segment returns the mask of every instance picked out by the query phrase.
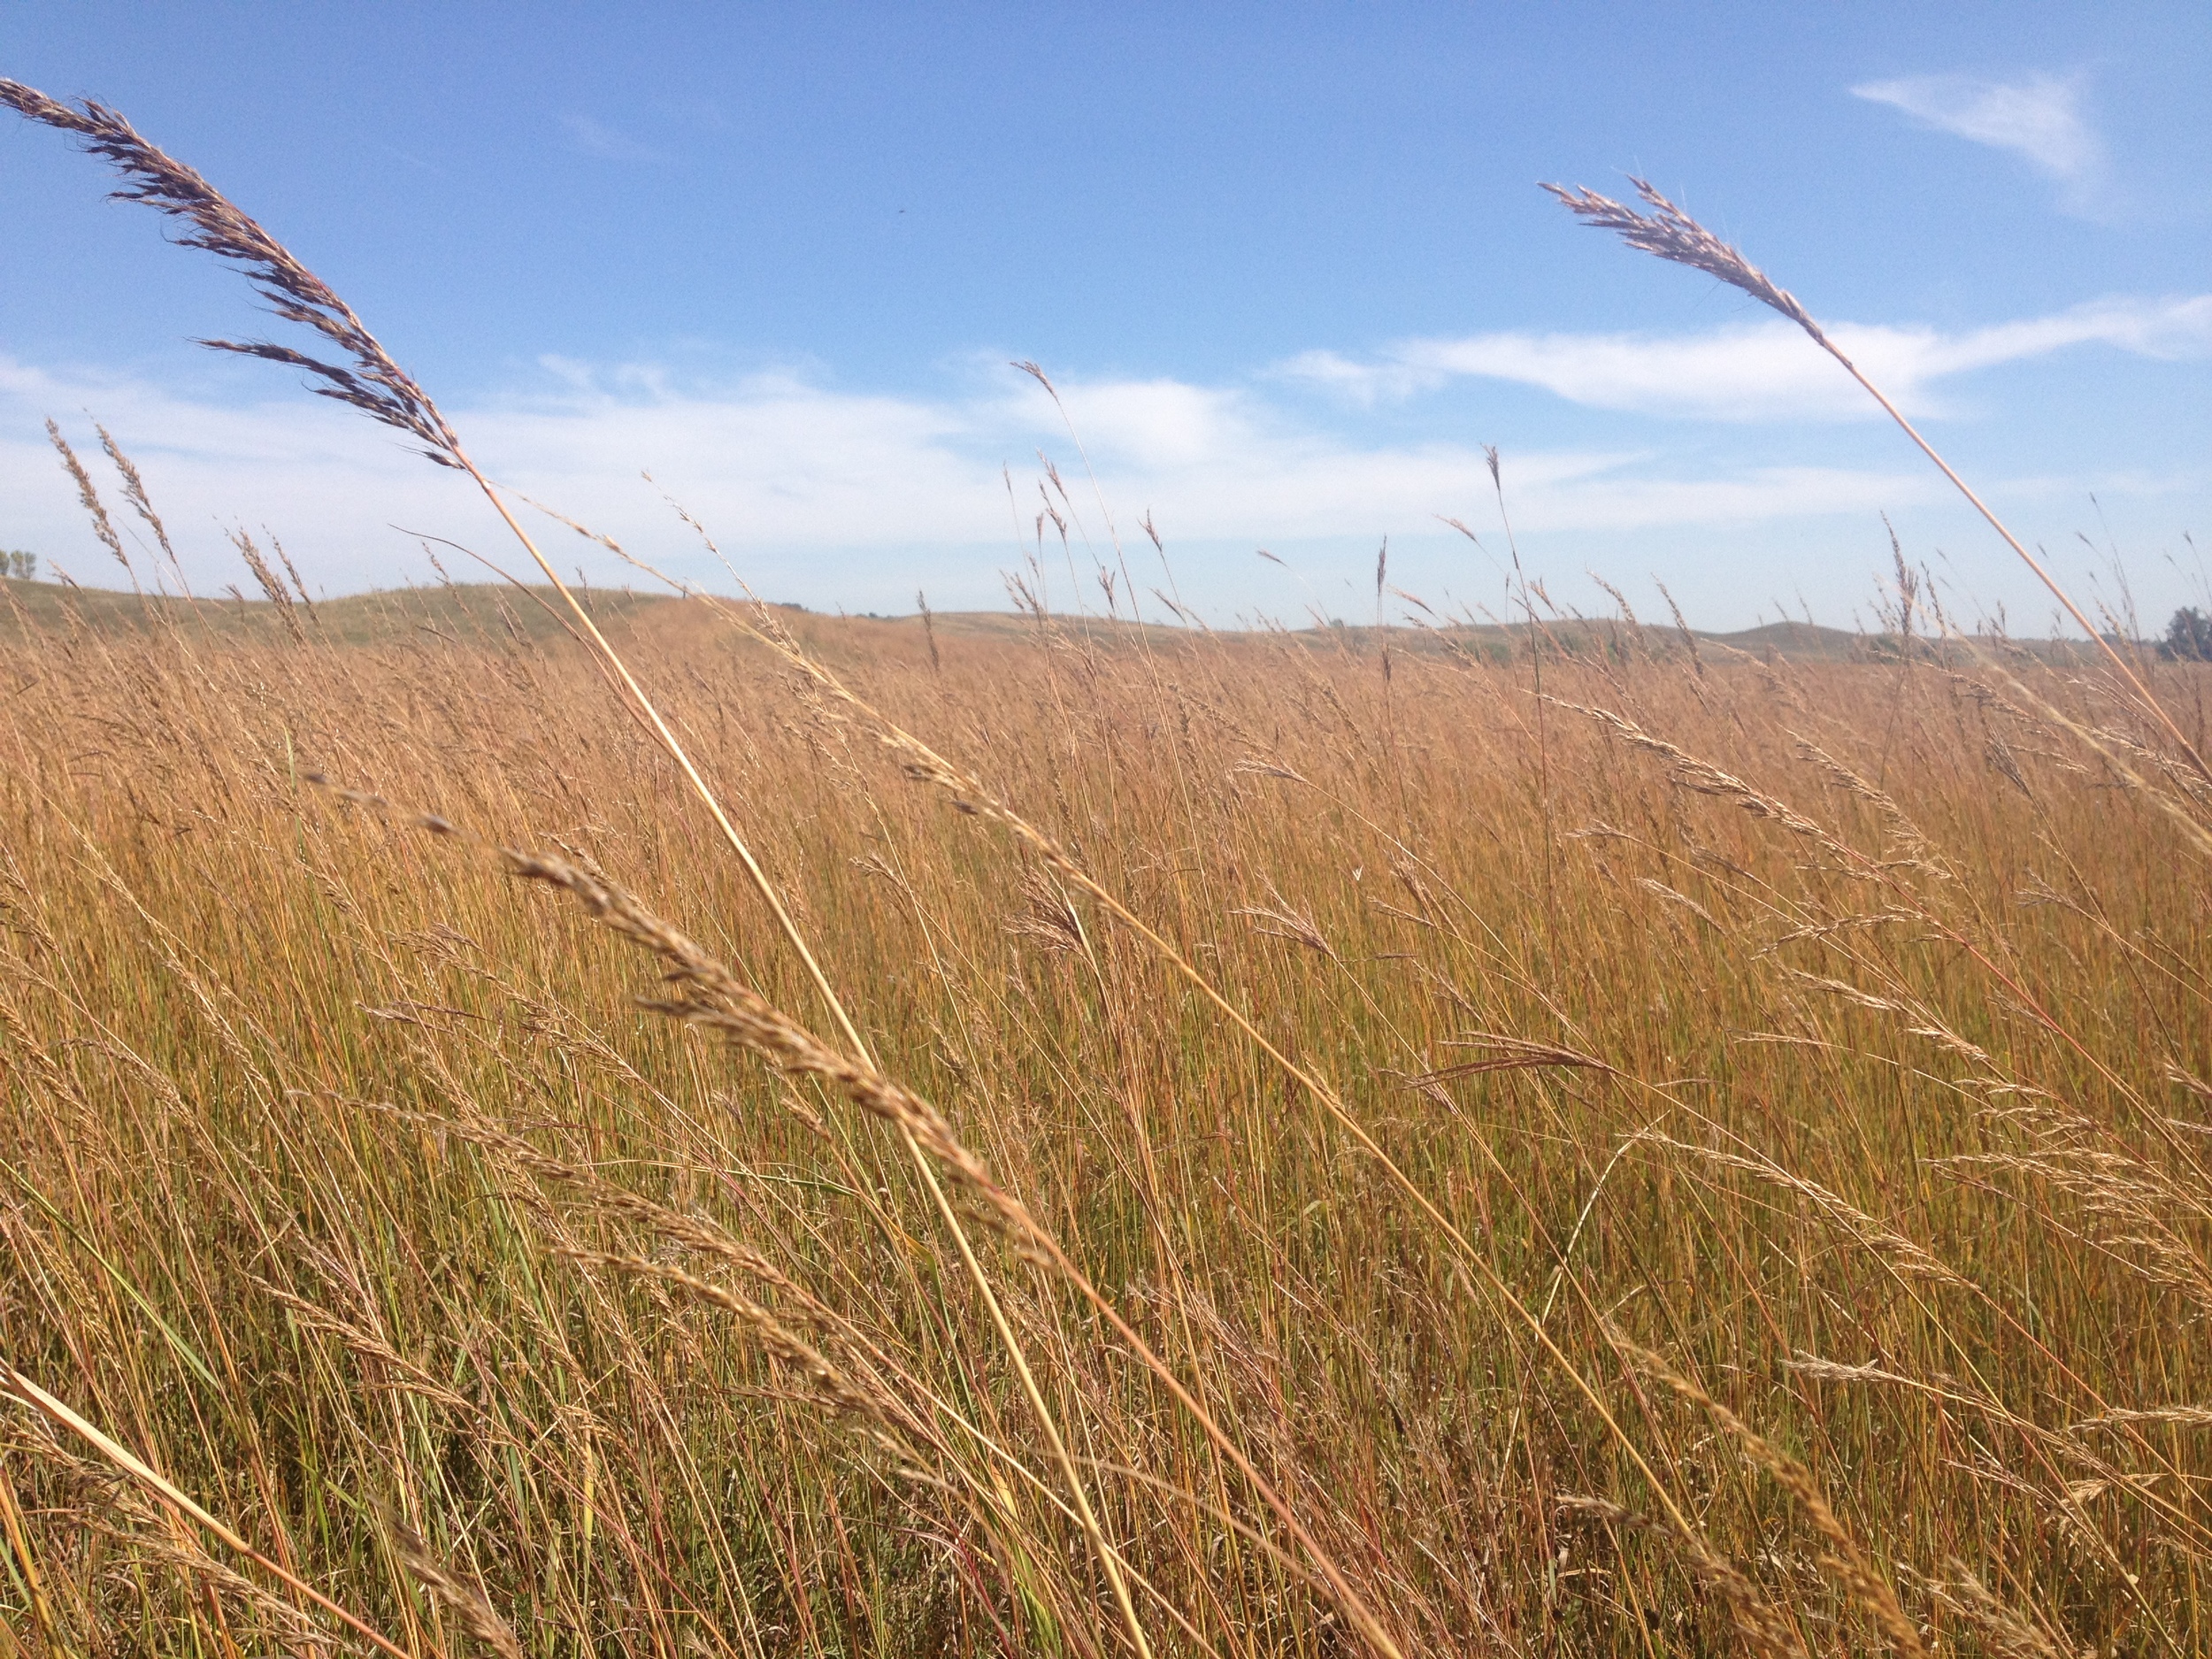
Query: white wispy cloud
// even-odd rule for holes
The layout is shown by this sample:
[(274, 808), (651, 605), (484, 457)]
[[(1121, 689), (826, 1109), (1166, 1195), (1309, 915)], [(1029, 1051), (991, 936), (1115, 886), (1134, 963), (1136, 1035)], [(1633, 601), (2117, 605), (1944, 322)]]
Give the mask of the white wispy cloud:
[(630, 162), (661, 163), (670, 158), (662, 151), (636, 140), (593, 116), (580, 112), (568, 112), (558, 118), (572, 150), (598, 158)]
[(2068, 211), (2093, 216), (2103, 207), (2110, 178), (2103, 142), (2084, 114), (2080, 78), (2036, 74), (2016, 82), (2004, 82), (1963, 75), (1940, 74), (1906, 77), (1864, 83), (1849, 88), (1855, 97), (1892, 106), (1932, 128), (2017, 155), (2061, 187), (2061, 204)]
[[(781, 373), (704, 390), (671, 389), (665, 375), (568, 365), (556, 395), (448, 411), (490, 473), (662, 559), (694, 560), (696, 549), (638, 472), (648, 466), (768, 591), (814, 603), (866, 605), (907, 596), (921, 579), (941, 603), (988, 603), (1043, 505), (1032, 456), (1040, 445), (1056, 456), (1069, 498), (1051, 501), (1103, 550), (1102, 495), (1125, 536), (1147, 509), (1174, 543), (1228, 547), (1437, 535), (1437, 515), (1482, 511), (1491, 487), (1480, 449), (1462, 442), (1381, 444), (1298, 423), (1256, 392), (1164, 380), (1062, 383), (1060, 388), (1098, 473), (1094, 494), (1051, 405), (1036, 388), (934, 398), (850, 392)], [(245, 404), (185, 394), (140, 380), (0, 361), (0, 497), (12, 503), (6, 540), (58, 557), (83, 580), (112, 579), (41, 432), (44, 413), (91, 409), (137, 459), (198, 584), (219, 589), (236, 576), (223, 526), (270, 527), (318, 582), (334, 591), (423, 576), (420, 554), (395, 525), (498, 549), (497, 525), (455, 474), (426, 465), (344, 409), (289, 391)], [(1929, 498), (1931, 481), (1901, 462), (1896, 472), (1816, 467), (1677, 471), (1652, 453), (1517, 454), (1509, 463), (1516, 524), (1526, 533), (1780, 522), (1897, 507)], [(597, 551), (555, 530), (555, 557), (593, 563), (595, 580), (625, 580)]]
[[(1402, 342), (1364, 361), (1326, 351), (1308, 352), (1281, 365), (1279, 373), (1367, 403), (1432, 390), (1458, 378), (1489, 378), (1539, 387), (1571, 402), (1609, 410), (1737, 421), (1878, 419), (1878, 410), (1798, 327), (1776, 319), (1682, 335), (1499, 333)], [(2101, 345), (2144, 357), (2212, 358), (2212, 295), (2153, 299), (2106, 298), (2045, 316), (1951, 334), (1925, 327), (1836, 324), (1828, 330), (1841, 348), (1901, 405), (1924, 414), (1939, 408), (1938, 388), (1947, 378), (2085, 345)]]

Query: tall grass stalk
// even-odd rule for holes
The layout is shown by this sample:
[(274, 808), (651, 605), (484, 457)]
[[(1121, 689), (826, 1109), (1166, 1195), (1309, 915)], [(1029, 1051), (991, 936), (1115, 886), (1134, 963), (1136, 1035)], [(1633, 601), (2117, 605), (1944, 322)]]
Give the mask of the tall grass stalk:
[[(208, 340), (203, 345), (295, 366), (322, 382), (316, 389), (417, 439), (426, 459), (463, 472), (473, 481), (549, 584), (732, 849), (856, 1057), (873, 1069), (865, 1043), (773, 885), (656, 704), (472, 459), (431, 398), (382, 346), (338, 295), (202, 176), (144, 140), (119, 112), (87, 100), (73, 108), (12, 80), (0, 80), (0, 102), (30, 120), (63, 131), (116, 169), (127, 182), (117, 196), (146, 204), (189, 226), (180, 242), (237, 265), (276, 317), (315, 332), (350, 360), (342, 365), (276, 344)], [(1129, 1636), (1141, 1659), (1149, 1659), (1149, 1648), (1112, 1550), (1101, 1532), (1080, 1479), (972, 1246), (920, 1148), (908, 1147), (1047, 1432), (1084, 1525), (1113, 1590)], [(118, 561), (129, 565), (81, 465), (50, 420), (49, 430)]]
[(1894, 404), (1834, 342), (1794, 296), (1781, 288), (1733, 247), (1704, 227), (1643, 178), (1630, 179), (1651, 213), (1646, 214), (1586, 188), (1547, 183), (1541, 186), (1587, 227), (1616, 233), (1628, 247), (1702, 271), (1744, 293), (1793, 322), (1844, 368), (2023, 561), (2099, 649), (2200, 776), (2212, 780), (2212, 770), (2104, 631), (2092, 625), (2075, 601)]

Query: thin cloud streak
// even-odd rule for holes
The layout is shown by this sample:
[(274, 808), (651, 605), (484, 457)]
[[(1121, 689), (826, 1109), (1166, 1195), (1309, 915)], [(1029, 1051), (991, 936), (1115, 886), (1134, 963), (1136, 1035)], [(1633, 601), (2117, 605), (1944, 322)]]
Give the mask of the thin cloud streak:
[(634, 139), (589, 114), (571, 111), (559, 117), (560, 124), (569, 136), (569, 148), (580, 153), (603, 159), (628, 162), (659, 164), (670, 159), (664, 153)]
[[(624, 396), (591, 393), (453, 411), (488, 471), (535, 495), (634, 512), (641, 466), (716, 513), (718, 533), (733, 542), (817, 547), (974, 543), (1005, 539), (1009, 524), (1002, 465), (1065, 443), (1056, 413), (1040, 392), (958, 401), (848, 393), (782, 374), (752, 377), (718, 394)], [(1061, 388), (1117, 513), (1132, 520), (1148, 507), (1187, 536), (1280, 538), (1374, 534), (1389, 524), (1463, 508), (1489, 491), (1483, 455), (1474, 445), (1437, 442), (1379, 447), (1302, 427), (1248, 392), (1150, 380), (1064, 383)], [(315, 503), (321, 520), (372, 511), (378, 522), (452, 498), (451, 480), (336, 411), (298, 399), (230, 406), (173, 395), (138, 380), (72, 377), (0, 361), (0, 411), (24, 440), (0, 445), (0, 475), (26, 505), (64, 495), (35, 433), (46, 410), (88, 407), (141, 454), (150, 477), (193, 493), (195, 511), (252, 514)], [(1813, 469), (1699, 481), (1650, 476), (1656, 457), (1645, 453), (1563, 453), (1520, 456), (1515, 471), (1532, 529), (1548, 521), (1617, 526), (1832, 511), (1835, 490), (1793, 494), (1804, 480), (1829, 476), (1851, 495), (1878, 487), (1875, 476)], [(1065, 454), (1061, 468), (1080, 511), (1095, 502)], [(1883, 477), (1878, 493), (1893, 500), (1906, 480)]]
[(1849, 88), (1855, 97), (1894, 107), (1926, 127), (2019, 156), (2062, 188), (2061, 204), (2069, 212), (2093, 217), (2107, 203), (2109, 170), (2103, 142), (2083, 114), (2081, 80), (2038, 73), (2015, 84), (1956, 74), (1912, 76), (1864, 83)]
[[(649, 466), (766, 593), (831, 607), (902, 603), (918, 583), (941, 603), (990, 604), (1021, 543), (1035, 546), (1043, 500), (1033, 457), (1041, 446), (1056, 457), (1071, 498), (1075, 562), (1109, 547), (1094, 495), (1049, 401), (1035, 388), (940, 399), (840, 391), (792, 373), (762, 374), (710, 392), (677, 392), (649, 368), (592, 372), (568, 363), (559, 396), (449, 411), (489, 473), (696, 580), (719, 579), (639, 471)], [(17, 507), (7, 537), (94, 580), (104, 573), (70, 486), (39, 435), (43, 414), (90, 409), (139, 463), (199, 588), (218, 592), (237, 574), (224, 527), (271, 528), (320, 588), (339, 591), (423, 579), (423, 559), (399, 524), (499, 553), (500, 530), (475, 494), (337, 408), (302, 396), (229, 404), (126, 377), (67, 373), (1, 360), (0, 492)], [(1488, 523), (1490, 481), (1481, 450), (1456, 442), (1381, 445), (1305, 426), (1254, 391), (1157, 380), (1060, 384), (1125, 541), (1148, 510), (1174, 548), (1205, 551), (1206, 570), (1178, 564), (1187, 593), (1210, 609), (1237, 605), (1249, 579), (1234, 550), (1265, 545), (1368, 549), (1386, 534), (1395, 548), (1438, 539), (1447, 513)], [(1527, 537), (1823, 525), (1941, 503), (1940, 480), (1901, 462), (1895, 471), (1814, 466), (1686, 469), (1660, 451), (1515, 453), (1507, 474), (1517, 527)], [(644, 580), (550, 526), (555, 559), (588, 564), (594, 581)], [(1057, 532), (1046, 518), (1042, 552), (1058, 565)], [(1012, 511), (1001, 467), (1014, 461)]]
[[(1608, 410), (1724, 421), (1877, 419), (1880, 412), (1797, 327), (1778, 320), (1735, 325), (1687, 336), (1502, 333), (1402, 342), (1367, 362), (1325, 351), (1309, 352), (1281, 365), (1277, 373), (1367, 404), (1434, 390), (1458, 378), (1488, 378), (1539, 387), (1571, 402)], [(2146, 357), (2171, 360), (2212, 358), (2212, 295), (2149, 300), (2113, 296), (2056, 313), (1951, 334), (1927, 328), (1839, 324), (1828, 330), (1839, 345), (1911, 413), (1943, 413), (1937, 386), (1948, 378), (2093, 343)]]

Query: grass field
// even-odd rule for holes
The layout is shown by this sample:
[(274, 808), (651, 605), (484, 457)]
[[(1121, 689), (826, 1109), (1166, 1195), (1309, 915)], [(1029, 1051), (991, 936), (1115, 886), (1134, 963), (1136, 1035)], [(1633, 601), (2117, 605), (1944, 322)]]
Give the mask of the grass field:
[[(380, 1652), (296, 1579), (408, 1655), (1194, 1654), (2191, 1653), (2212, 1632), (2212, 1227), (2208, 791), (2083, 661), (2012, 650), (1807, 662), (1619, 624), (1458, 641), (1410, 631), (1205, 635), (1059, 619), (934, 627), (606, 599), (605, 622), (755, 850), (880, 1071), (843, 1060), (832, 1017), (701, 808), (583, 651), (518, 597), (459, 590), (322, 607), (172, 606), (11, 584), (0, 752), (0, 1357), (113, 1447), (19, 1403), (0, 1408), (0, 1651), (79, 1655)], [(2139, 671), (2201, 748), (2208, 669), (2147, 663)]]
[[(264, 601), (192, 602), (0, 584), (0, 1504), (5, 1649), (49, 1655), (1136, 1655), (2188, 1654), (2207, 1647), (2212, 1427), (2212, 1004), (2206, 666), (2148, 661), (2089, 618), (1790, 294), (1640, 179), (1638, 206), (1550, 185), (1576, 218), (1787, 317), (1889, 413), (2090, 637), (2078, 648), (1958, 636), (1901, 557), (1878, 639), (1787, 626), (1725, 639), (1521, 609), (1525, 626), (1223, 634), (1051, 616), (1016, 575), (1020, 617), (849, 620), (765, 606), (569, 592), (442, 412), (346, 303), (256, 221), (111, 110), (0, 80), (0, 105), (79, 142), (317, 349), (204, 341), (289, 366), (477, 486), (553, 588), (541, 595), (442, 588), (315, 605), (282, 550), (234, 539)], [(49, 423), (101, 541), (131, 564), (89, 473)], [(102, 430), (126, 502), (175, 565), (137, 470)]]

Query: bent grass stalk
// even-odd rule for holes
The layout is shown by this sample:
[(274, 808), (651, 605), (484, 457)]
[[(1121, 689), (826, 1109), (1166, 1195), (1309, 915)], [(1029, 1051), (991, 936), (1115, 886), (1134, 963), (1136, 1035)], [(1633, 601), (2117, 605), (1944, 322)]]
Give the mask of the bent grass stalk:
[(1547, 182), (1540, 185), (1588, 227), (1615, 232), (1628, 247), (1701, 271), (1734, 288), (1795, 324), (1845, 369), (1955, 488), (2043, 584), (2113, 666), (2201, 777), (2212, 780), (2212, 771), (2170, 715), (2113, 645), (2088, 619), (2069, 594), (1892, 402), (1834, 342), (1794, 296), (1777, 284), (1735, 248), (1707, 229), (1640, 176), (1629, 179), (1652, 213), (1648, 215), (1587, 188)]
[(78, 1434), (111, 1464), (136, 1480), (183, 1518), (188, 1519), (393, 1659), (416, 1659), (416, 1655), (389, 1640), (360, 1617), (317, 1590), (257, 1550), (239, 1533), (205, 1509), (152, 1467), (15, 1367), (0, 1360), (0, 1393), (8, 1393)]
[[(1453, 1248), (1458, 1259), (1480, 1277), (1561, 1370), (1654, 1489), (1678, 1528), (1691, 1531), (1690, 1520), (1594, 1387), (1534, 1315), (1459, 1228), (1390, 1156), (1326, 1080), (1287, 1056), (1181, 951), (1080, 865), (1056, 840), (1008, 805), (978, 779), (879, 712), (780, 627), (756, 599), (756, 617), (749, 620), (714, 596), (681, 583), (616, 548), (622, 557), (662, 581), (703, 600), (872, 726), (882, 741), (905, 757), (909, 778), (946, 789), (964, 810), (1001, 824), (1059, 874), (1083, 889), (1164, 961), (1345, 1130)], [(1166, 1366), (1056, 1245), (1045, 1241), (1062, 1270), (1263, 1494), (1272, 1492)], [(1270, 1502), (1334, 1581), (1333, 1566), (1286, 1507)]]
[[(1328, 1089), (1283, 1056), (1179, 952), (1087, 872), (1053, 840), (924, 743), (883, 717), (779, 626), (756, 598), (751, 619), (718, 598), (657, 569), (608, 537), (540, 503), (534, 506), (680, 593), (701, 600), (745, 635), (769, 649), (830, 696), (864, 718), (888, 746), (909, 756), (909, 776), (953, 789), (956, 800), (1006, 826), (1057, 871), (1084, 888), (1166, 959), (1295, 1079), (1322, 1101), (1454, 1239), (1469, 1259), (1532, 1326), (1644, 1471), (1679, 1525), (1688, 1525), (1637, 1448), (1618, 1429), (1602, 1402), (1489, 1266), (1393, 1162)], [(1399, 1659), (1399, 1646), (1292, 1509), (1202, 1405), (1048, 1231), (1030, 1222), (1029, 1239), (1086, 1302), (1106, 1320), (1309, 1553), (1364, 1640), (1389, 1659)], [(678, 508), (717, 554), (721, 555), (702, 527)], [(991, 1302), (994, 1319), (1003, 1317)]]
[[(911, 1145), (925, 1144), (1000, 1216), (1018, 1244), (1040, 1251), (1136, 1352), (1310, 1552), (1345, 1610), (1379, 1653), (1397, 1659), (1402, 1650), (1290, 1507), (1042, 1225), (963, 1148), (934, 1109), (878, 1071), (837, 1057), (680, 934), (619, 891), (561, 860), (508, 853), (510, 872), (569, 892), (592, 918), (671, 963), (676, 977), (707, 992), (708, 1001), (646, 1002), (650, 1010), (723, 1032), (788, 1072), (822, 1078), (869, 1113), (901, 1127)], [(1069, 1455), (1055, 1434), (1056, 1455)], [(1048, 1425), (1041, 1398), (1033, 1402)]]
[[(868, 1048), (775, 887), (662, 714), (565, 580), (516, 519), (499, 492), (470, 457), (434, 401), (380, 343), (341, 296), (197, 173), (145, 140), (119, 112), (88, 100), (74, 109), (13, 80), (0, 79), (0, 103), (31, 120), (72, 134), (85, 150), (110, 162), (128, 182), (117, 197), (143, 204), (192, 227), (179, 241), (241, 266), (266, 307), (280, 319), (311, 328), (351, 359), (349, 368), (272, 343), (204, 340), (202, 345), (297, 367), (324, 383), (314, 389), (418, 439), (426, 459), (467, 473), (569, 609), (577, 624), (714, 820), (861, 1064), (875, 1071)], [(1128, 1637), (1142, 1659), (1151, 1653), (1113, 1551), (1104, 1537), (1074, 1463), (973, 1248), (921, 1149), (908, 1136), (908, 1148), (1036, 1413), (1084, 1522), (1086, 1535), (1110, 1583)], [(82, 471), (61, 445), (81, 481)]]

